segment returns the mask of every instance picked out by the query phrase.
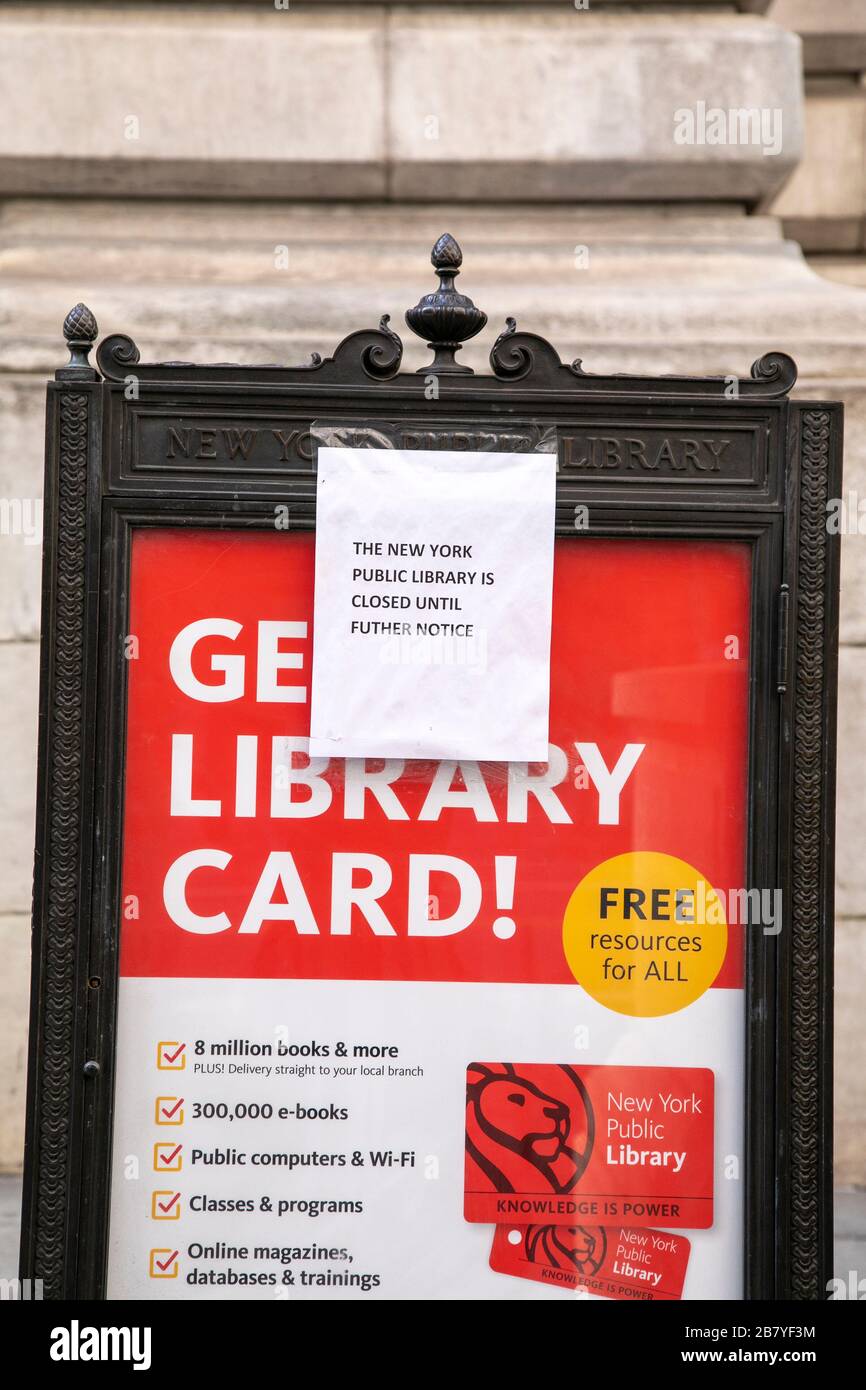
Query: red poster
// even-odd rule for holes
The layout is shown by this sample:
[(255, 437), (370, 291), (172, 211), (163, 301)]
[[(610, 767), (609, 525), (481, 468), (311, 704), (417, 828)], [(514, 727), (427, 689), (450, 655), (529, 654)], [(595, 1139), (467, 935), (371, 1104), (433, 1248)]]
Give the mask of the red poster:
[[(309, 760), (302, 747), (308, 733), (314, 537), (163, 530), (136, 535), (131, 573), (130, 660), (123, 888), (129, 923), (122, 935), (121, 972), (128, 976), (210, 976), (574, 983), (563, 945), (563, 919), (572, 892), (593, 867), (635, 849), (678, 857), (721, 894), (743, 883), (748, 669), (749, 560), (745, 546), (613, 540), (556, 543), (549, 765)], [(732, 923), (710, 985), (729, 988), (741, 985), (740, 931)], [(609, 792), (626, 766), (630, 772), (620, 791)]]
[[(476, 1223), (690, 1232), (685, 1297), (740, 1297), (742, 1285), (742, 921), (735, 898), (745, 879), (749, 679), (750, 549), (740, 543), (572, 538), (555, 543), (549, 755), (546, 763), (310, 758), (309, 741), (315, 537), (279, 531), (137, 529), (131, 556), (120, 973), (109, 1286), (113, 1297), (145, 1297), (431, 1298), (518, 1299), (558, 1297), (552, 1281), (503, 1278), (489, 1266), (490, 1235)], [(637, 1254), (609, 1273), (626, 1290)], [(139, 1155), (141, 1181), (125, 1181), (128, 1154)], [(664, 1296), (673, 1296), (680, 1273), (664, 1265)], [(485, 660), (482, 644), (442, 659)]]

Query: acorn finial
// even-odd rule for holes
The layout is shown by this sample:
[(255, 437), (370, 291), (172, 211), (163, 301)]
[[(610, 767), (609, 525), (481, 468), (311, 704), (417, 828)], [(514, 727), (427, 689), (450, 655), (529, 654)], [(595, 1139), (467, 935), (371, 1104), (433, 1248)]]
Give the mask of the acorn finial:
[(83, 368), (90, 372), (89, 353), (98, 334), (98, 324), (91, 310), (83, 303), (79, 302), (68, 313), (63, 324), (63, 334), (70, 351), (70, 358), (65, 370)]
[(455, 290), (454, 280), (462, 264), (462, 252), (457, 242), (448, 232), (438, 238), (431, 252), (431, 261), (440, 279), (439, 288), (422, 297), (417, 304), (406, 312), (405, 319), (411, 330), (423, 338), (434, 353), (434, 360), (430, 365), (419, 370), (421, 374), (443, 375), (456, 374), (471, 374), (471, 368), (456, 364), (455, 355), (464, 341), (478, 333), (487, 323), (487, 315), (475, 306), (471, 299)]
[(431, 261), (437, 272), (451, 268), (455, 275), (459, 272), (463, 258), (461, 248), (454, 238), (450, 233), (444, 233), (433, 246), (431, 254)]

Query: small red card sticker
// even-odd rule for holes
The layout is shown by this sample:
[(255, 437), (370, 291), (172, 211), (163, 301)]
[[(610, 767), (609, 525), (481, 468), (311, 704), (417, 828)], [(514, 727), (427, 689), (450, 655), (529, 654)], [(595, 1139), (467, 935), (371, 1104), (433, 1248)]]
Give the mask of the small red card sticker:
[(587, 1066), (523, 1063), (473, 1063), (467, 1068), (464, 1213), (467, 1221), (527, 1224), (534, 1221), (567, 1226), (585, 1218), (593, 1223), (706, 1228), (713, 1224), (713, 1171), (714, 1119), (713, 1072), (702, 1068)]
[(570, 1290), (581, 1288), (594, 1295), (617, 1300), (675, 1301), (681, 1299), (690, 1250), (690, 1241), (682, 1235), (638, 1227), (568, 1226), (541, 1225), (523, 1226), (500, 1225), (495, 1230), (489, 1265), (494, 1271)]

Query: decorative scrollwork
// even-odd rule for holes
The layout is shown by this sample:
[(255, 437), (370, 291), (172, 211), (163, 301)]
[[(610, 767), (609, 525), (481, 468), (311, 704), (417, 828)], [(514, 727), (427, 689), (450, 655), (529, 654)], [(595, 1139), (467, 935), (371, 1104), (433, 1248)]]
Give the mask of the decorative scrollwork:
[[(730, 377), (597, 375), (585, 372), (580, 358), (565, 364), (553, 346), (540, 335), (519, 331), (512, 317), (492, 347), (489, 358), (494, 379), (507, 384), (522, 382), (534, 390), (601, 392), (624, 396), (651, 393), (656, 396), (771, 399), (787, 395), (797, 381), (797, 367), (786, 353), (769, 352), (754, 362), (749, 376), (733, 384)], [(165, 381), (168, 369), (182, 369), (190, 381), (220, 379), (213, 374), (230, 369), (250, 381), (267, 371), (272, 382), (299, 383), (312, 372), (320, 383), (349, 384), (353, 381), (388, 381), (401, 369), (402, 343), (384, 315), (377, 330), (357, 330), (343, 339), (329, 358), (314, 352), (304, 365), (167, 362), (148, 363), (134, 373), (142, 382)], [(404, 314), (410, 329), (426, 340), (434, 355), (432, 363), (418, 370), (421, 375), (453, 376), (472, 375), (471, 369), (457, 364), (456, 355), (465, 341), (479, 333), (487, 323), (487, 315), (453, 285), (463, 263), (462, 250), (448, 232), (436, 241), (430, 257), (440, 284)], [(108, 380), (121, 381), (140, 363), (139, 350), (131, 338), (114, 334), (103, 341), (97, 352), (98, 369)], [(70, 340), (74, 361), (57, 376), (86, 374), (87, 335), (96, 333), (96, 321), (85, 305), (76, 305), (67, 318), (66, 333), (83, 335)]]
[(519, 379), (531, 370), (533, 360), (531, 352), (521, 344), (513, 341), (517, 334), (517, 323), (513, 317), (507, 317), (506, 327), (494, 342), (489, 359), (493, 372), (502, 379), (511, 380)]
[(579, 359), (570, 365), (564, 364), (556, 351), (548, 341), (539, 335), (518, 331), (515, 318), (509, 317), (506, 321), (506, 328), (497, 338), (491, 350), (489, 360), (494, 375), (501, 380), (516, 382), (530, 375), (538, 379), (538, 384), (561, 385), (562, 376), (584, 376)]
[[(167, 361), (145, 364), (140, 375), (145, 380), (162, 380), (169, 369), (188, 372), (193, 379), (201, 373), (228, 370), (249, 375), (264, 372), (300, 377), (312, 373), (321, 374), (323, 380), (329, 382), (347, 381), (358, 376), (359, 367), (367, 378), (382, 381), (390, 379), (400, 369), (403, 347), (400, 337), (389, 327), (389, 316), (384, 314), (377, 329), (360, 330), (345, 337), (335, 350), (333, 356), (325, 358), (318, 352), (312, 352), (307, 363), (293, 367), (270, 363), (254, 366), (228, 362), (202, 364), (186, 361)], [(98, 369), (107, 380), (122, 381), (138, 366), (140, 359), (139, 349), (132, 339), (124, 335), (113, 335), (103, 340), (97, 351)]]
[(789, 355), (779, 351), (773, 351), (765, 354), (753, 363), (750, 372), (750, 379), (774, 388), (769, 394), (779, 395), (788, 394), (797, 382), (798, 372), (796, 363)]
[(402, 358), (403, 347), (401, 339), (389, 326), (390, 315), (384, 314), (380, 320), (378, 331), (381, 340), (370, 342), (361, 352), (361, 362), (367, 374), (377, 379), (386, 379), (392, 376), (399, 368)]
[(125, 335), (117, 334), (106, 338), (101, 342), (97, 351), (97, 367), (104, 377), (111, 380), (123, 380), (131, 368), (135, 367), (140, 361), (139, 350), (133, 339)]
[(332, 357), (321, 360), (313, 369), (326, 380), (342, 381), (357, 377), (359, 365), (366, 377), (379, 381), (388, 380), (396, 374), (401, 364), (403, 348), (401, 339), (389, 326), (389, 316), (385, 315), (380, 321), (379, 329), (358, 330), (344, 338), (336, 348)]

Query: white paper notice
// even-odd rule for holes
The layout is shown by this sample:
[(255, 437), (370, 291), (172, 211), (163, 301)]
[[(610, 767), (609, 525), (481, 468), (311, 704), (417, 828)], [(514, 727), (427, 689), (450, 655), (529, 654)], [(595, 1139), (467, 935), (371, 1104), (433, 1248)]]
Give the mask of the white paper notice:
[(556, 462), (554, 454), (379, 450), (319, 448), (310, 755), (346, 757), (458, 758), (503, 761), (548, 761), (549, 680)]

